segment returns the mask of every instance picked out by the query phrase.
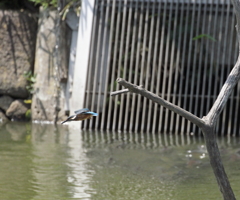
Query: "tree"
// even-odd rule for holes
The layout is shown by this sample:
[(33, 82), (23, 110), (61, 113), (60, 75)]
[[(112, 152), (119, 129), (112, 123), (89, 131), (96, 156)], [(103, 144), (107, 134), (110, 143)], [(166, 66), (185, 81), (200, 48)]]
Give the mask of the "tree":
[[(157, 95), (145, 90), (142, 86), (138, 86), (128, 82), (118, 77), (117, 82), (121, 85), (127, 88), (127, 89), (122, 90), (110, 93), (112, 96), (128, 92), (132, 92), (143, 96), (163, 106), (185, 118), (196, 125), (202, 130), (205, 140), (206, 145), (210, 160), (210, 163), (218, 183), (222, 195), (225, 200), (232, 200), (236, 199), (233, 192), (231, 187), (222, 162), (216, 139), (216, 134), (215, 129), (217, 120), (218, 120), (221, 113), (226, 104), (226, 103), (234, 88), (240, 79), (240, 54), (235, 65), (229, 75), (226, 81), (222, 87), (220, 92), (216, 100), (207, 115), (202, 118), (200, 118), (193, 114), (165, 100)], [(236, 27), (237, 31), (239, 46), (240, 50), (240, 0), (232, 0), (233, 5), (236, 13), (237, 23)]]

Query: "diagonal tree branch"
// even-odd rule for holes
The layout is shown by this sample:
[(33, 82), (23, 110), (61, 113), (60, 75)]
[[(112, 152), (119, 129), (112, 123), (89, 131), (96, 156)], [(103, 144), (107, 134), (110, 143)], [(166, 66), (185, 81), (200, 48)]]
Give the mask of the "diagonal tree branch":
[[(145, 90), (143, 87), (135, 85), (129, 82), (128, 82), (121, 78), (118, 78), (117, 81), (119, 84), (125, 87), (131, 92), (139, 94), (165, 107), (174, 112), (187, 119), (198, 126), (201, 127), (205, 124), (205, 121), (199, 118), (193, 114), (173, 104), (154, 94), (149, 91)], [(120, 94), (122, 90), (118, 91), (116, 91), (112, 93), (111, 92), (111, 96), (115, 95)]]
[(240, 57), (239, 57), (234, 67), (230, 73), (219, 94), (217, 98), (209, 112), (205, 118), (208, 122), (210, 125), (214, 125), (217, 121), (222, 111), (226, 104), (226, 103), (230, 96), (234, 88), (240, 79)]

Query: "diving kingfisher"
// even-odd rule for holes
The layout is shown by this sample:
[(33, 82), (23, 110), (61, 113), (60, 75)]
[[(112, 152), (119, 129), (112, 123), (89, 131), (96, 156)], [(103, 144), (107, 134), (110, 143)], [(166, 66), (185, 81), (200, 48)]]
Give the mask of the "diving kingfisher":
[(75, 110), (75, 115), (73, 115), (67, 118), (65, 121), (61, 122), (61, 124), (62, 124), (69, 121), (79, 121), (87, 119), (89, 119), (93, 116), (98, 116), (98, 114), (94, 112), (92, 112), (87, 108), (82, 108), (84, 109), (80, 109), (76, 111)]

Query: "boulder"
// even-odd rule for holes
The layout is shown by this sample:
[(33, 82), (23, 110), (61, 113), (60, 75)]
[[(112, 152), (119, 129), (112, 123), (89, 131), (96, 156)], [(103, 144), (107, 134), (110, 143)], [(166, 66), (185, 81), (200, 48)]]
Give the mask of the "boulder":
[(5, 95), (4, 95), (0, 97), (0, 109), (2, 109), (5, 113), (6, 111), (14, 100), (14, 99), (9, 96)]
[(9, 120), (1, 110), (0, 111), (0, 122), (2, 122), (9, 121)]
[(27, 98), (29, 94), (26, 88), (27, 84), (27, 80), (24, 76), (24, 72), (32, 71), (34, 62), (35, 47), (36, 39), (37, 26), (37, 22), (35, 14), (31, 14), (25, 11), (18, 11), (0, 10), (0, 42), (1, 40), (0, 47), (0, 94), (4, 94), (9, 95), (16, 98)]
[(29, 108), (22, 100), (15, 100), (15, 102), (14, 100), (8, 109), (7, 108), (6, 115), (9, 117), (13, 120), (16, 121), (14, 120), (18, 121), (25, 120), (25, 114)]

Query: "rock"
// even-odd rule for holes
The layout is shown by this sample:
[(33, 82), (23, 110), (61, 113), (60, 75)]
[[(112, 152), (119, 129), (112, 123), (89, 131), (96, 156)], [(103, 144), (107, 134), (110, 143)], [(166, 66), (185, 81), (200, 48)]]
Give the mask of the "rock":
[(0, 111), (0, 122), (4, 122), (9, 121), (9, 120), (1, 110)]
[(14, 100), (8, 109), (7, 108), (6, 115), (9, 117), (13, 120), (16, 121), (20, 121), (25, 120), (25, 114), (29, 108), (28, 107), (22, 100), (15, 100), (15, 102)]
[(37, 23), (36, 16), (25, 11), (23, 12), (20, 11), (0, 10), (0, 42), (1, 40), (0, 47), (0, 94), (6, 94), (16, 98), (27, 98), (29, 94), (26, 88), (27, 84), (27, 81), (24, 75), (25, 70), (27, 72), (32, 70), (34, 62), (35, 46), (37, 27)]
[(0, 109), (1, 109), (6, 112), (6, 111), (14, 100), (14, 99), (9, 96), (5, 95), (4, 95), (0, 97)]

